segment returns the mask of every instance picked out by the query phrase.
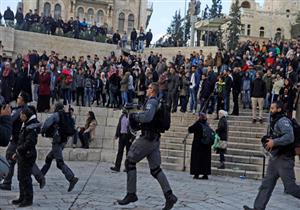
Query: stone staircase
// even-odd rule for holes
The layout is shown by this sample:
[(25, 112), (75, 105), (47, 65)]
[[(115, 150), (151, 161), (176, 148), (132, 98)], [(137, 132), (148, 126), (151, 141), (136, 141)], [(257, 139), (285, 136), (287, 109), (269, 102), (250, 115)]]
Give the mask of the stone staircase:
[[(218, 170), (217, 167), (219, 164), (219, 155), (212, 152), (212, 173), (216, 175), (225, 175), (238, 177), (241, 176), (245, 176), (249, 178), (258, 179), (262, 177), (262, 168), (263, 158), (261, 150), (262, 150), (260, 140), (263, 135), (265, 135), (267, 128), (267, 123), (261, 124), (252, 124), (251, 111), (249, 110), (242, 110), (240, 116), (229, 116), (228, 120), (229, 126), (229, 136), (228, 147), (226, 157), (226, 170)], [(197, 120), (197, 116), (188, 113), (184, 114), (180, 113), (176, 113), (172, 115), (172, 125), (169, 131), (163, 134), (161, 141), (161, 153), (163, 157), (166, 156), (163, 162), (163, 167), (174, 168), (178, 171), (183, 169), (184, 146), (182, 142), (187, 133), (187, 127)], [(190, 135), (187, 140), (186, 165), (186, 170), (189, 170), (191, 147), (193, 135)], [(218, 121), (213, 119), (214, 115), (208, 115), (208, 121), (213, 128), (216, 128)], [(265, 121), (267, 121), (268, 115), (264, 114)]]
[[(228, 120), (229, 126), (229, 136), (228, 147), (226, 156), (226, 170), (221, 170), (217, 169), (219, 162), (219, 155), (212, 153), (212, 175), (221, 175), (237, 177), (244, 176), (253, 179), (260, 179), (262, 176), (262, 167), (263, 159), (260, 139), (266, 132), (268, 114), (264, 114), (265, 121), (264, 124), (252, 124), (251, 119), (251, 110), (241, 110), (240, 116), (229, 116)], [(89, 111), (94, 111), (98, 124), (96, 131), (96, 139), (90, 145), (90, 149), (72, 148), (72, 142), (70, 139), (64, 151), (64, 159), (70, 161), (101, 161), (114, 163), (118, 146), (118, 141), (114, 140), (114, 136), (119, 117), (121, 112), (110, 109), (93, 107), (74, 107), (75, 113), (77, 117), (77, 126), (83, 126), (86, 119), (86, 113)], [(162, 167), (166, 169), (175, 170), (183, 170), (183, 165), (184, 149), (183, 140), (187, 133), (187, 127), (196, 121), (197, 116), (190, 113), (178, 113), (172, 114), (172, 124), (170, 130), (163, 134), (161, 140), (161, 145)], [(38, 146), (38, 160), (44, 160), (51, 147), (51, 140), (39, 136)], [(186, 153), (186, 171), (189, 171), (191, 147), (193, 136), (192, 134), (187, 138)], [(213, 120), (214, 116), (209, 114), (208, 120), (212, 127), (216, 128), (218, 121)], [(298, 180), (300, 178), (300, 162), (297, 158), (295, 168)], [(47, 114), (39, 114), (38, 119), (43, 122), (46, 118)], [(148, 167), (148, 163), (145, 159), (140, 164)], [(4, 152), (4, 149), (0, 149), (0, 154)], [(78, 147), (81, 145), (78, 142)]]

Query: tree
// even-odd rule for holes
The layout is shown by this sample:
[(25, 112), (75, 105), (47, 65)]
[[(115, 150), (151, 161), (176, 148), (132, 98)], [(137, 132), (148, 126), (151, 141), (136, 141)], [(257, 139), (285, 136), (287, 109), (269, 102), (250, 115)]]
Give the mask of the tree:
[(180, 11), (176, 11), (170, 26), (167, 29), (167, 34), (169, 34), (177, 47), (177, 43), (181, 42), (183, 41), (183, 37), (184, 29), (182, 25), (183, 20), (181, 17)]
[(207, 3), (203, 13), (202, 19), (204, 20), (209, 18), (209, 5), (208, 7)]
[(187, 12), (186, 18), (185, 16), (184, 31), (184, 44), (187, 45), (187, 43), (190, 38), (191, 22), (191, 18), (189, 14)]
[(222, 14), (222, 4), (221, 0), (212, 0), (212, 5), (210, 9), (209, 8), (210, 16), (209, 14), (210, 19), (213, 19), (221, 16)]
[(231, 20), (230, 21), (228, 29), (229, 33), (228, 38), (228, 46), (229, 50), (235, 50), (238, 45), (241, 27), (241, 11), (240, 7), (239, 0), (236, 0), (231, 6), (231, 8), (229, 16)]

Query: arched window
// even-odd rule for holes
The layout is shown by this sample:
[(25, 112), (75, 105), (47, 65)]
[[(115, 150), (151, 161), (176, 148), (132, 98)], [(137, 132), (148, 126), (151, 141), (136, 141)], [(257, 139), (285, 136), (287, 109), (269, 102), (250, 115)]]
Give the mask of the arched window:
[(260, 37), (264, 37), (265, 36), (264, 32), (265, 28), (264, 27), (260, 27), (259, 34)]
[(88, 8), (87, 15), (87, 22), (91, 23), (94, 22), (94, 10), (90, 8), (89, 10)]
[(49, 15), (51, 11), (51, 4), (47, 2), (44, 4), (44, 16), (49, 16)]
[(134, 15), (132, 14), (131, 13), (128, 17), (128, 33), (129, 33), (133, 30), (134, 26)]
[(77, 10), (77, 15), (81, 21), (84, 17), (84, 9), (81, 7), (80, 6)]
[(125, 18), (125, 14), (124, 13), (120, 13), (119, 15), (118, 24), (118, 28), (119, 32), (123, 32), (124, 30)]
[(242, 2), (241, 7), (246, 9), (250, 9), (251, 8), (251, 4), (247, 1), (243, 1), (245, 2)]
[(290, 16), (290, 10), (288, 8), (286, 11), (286, 17), (289, 18)]
[(104, 24), (104, 12), (101, 10), (100, 10), (97, 12), (96, 21), (100, 26)]
[(282, 34), (282, 29), (281, 28), (277, 28), (276, 31), (276, 37), (281, 38)]
[(54, 10), (54, 18), (57, 19), (60, 17), (61, 17), (61, 5), (60, 4), (56, 4)]

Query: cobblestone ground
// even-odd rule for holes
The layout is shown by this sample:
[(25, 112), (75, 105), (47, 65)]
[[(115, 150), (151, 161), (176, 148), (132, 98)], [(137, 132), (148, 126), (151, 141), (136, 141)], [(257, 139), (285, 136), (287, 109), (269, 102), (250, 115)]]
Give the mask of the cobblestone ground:
[[(67, 193), (68, 184), (64, 177), (56, 167), (54, 163), (47, 175), (47, 184), (43, 190), (39, 189), (35, 180), (34, 183), (34, 206), (26, 209), (51, 210), (57, 209), (62, 210), (70, 209), (73, 210), (91, 210), (95, 209), (100, 210), (120, 209), (147, 210), (155, 210), (163, 208), (164, 199), (163, 195), (158, 184), (149, 173), (149, 169), (138, 166), (138, 193), (139, 201), (122, 208), (116, 204), (116, 200), (125, 196), (126, 176), (125, 172), (113, 173), (109, 170), (110, 165), (107, 163), (85, 162), (67, 162), (80, 179), (73, 192)], [(249, 180), (247, 179), (243, 180), (235, 178), (211, 176), (209, 180), (193, 180), (189, 174), (183, 172), (165, 171), (176, 195), (178, 196), (179, 200), (174, 209), (183, 210), (218, 210), (241, 210), (244, 204), (251, 205), (255, 198), (260, 181)], [(283, 186), (279, 182), (268, 205), (268, 210), (296, 210), (300, 209), (300, 204), (299, 200), (283, 193)], [(0, 191), (0, 207), (4, 210), (10, 210), (16, 208), (9, 203), (18, 196), (18, 182), (14, 178), (12, 192)], [(40, 166), (43, 162), (37, 162)]]

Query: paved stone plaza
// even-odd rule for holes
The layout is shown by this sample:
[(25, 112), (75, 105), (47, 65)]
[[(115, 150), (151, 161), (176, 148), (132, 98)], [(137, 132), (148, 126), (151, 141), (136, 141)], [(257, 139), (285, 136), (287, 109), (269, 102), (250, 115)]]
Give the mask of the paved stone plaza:
[[(121, 207), (116, 204), (116, 200), (125, 196), (126, 176), (125, 172), (113, 173), (108, 169), (111, 165), (107, 163), (87, 162), (67, 162), (80, 179), (73, 192), (67, 193), (68, 184), (64, 177), (56, 167), (54, 161), (47, 177), (47, 186), (41, 191), (34, 179), (34, 188), (35, 194), (33, 207), (26, 209), (51, 210), (57, 209), (62, 210), (70, 209), (77, 210), (85, 209), (90, 210), (95, 209), (99, 210), (122, 209), (147, 210), (157, 210), (162, 208), (164, 201), (163, 195), (158, 184), (149, 173), (149, 169), (138, 166), (138, 193), (139, 201), (125, 207)], [(242, 206), (245, 204), (251, 205), (256, 195), (260, 182), (252, 180), (215, 176), (210, 177), (210, 180), (193, 180), (191, 176), (186, 172), (165, 171), (169, 179), (175, 193), (178, 196), (179, 200), (174, 209), (199, 210), (242, 210)], [(279, 183), (274, 192), (267, 209), (270, 210), (295, 210), (300, 209), (300, 201), (290, 196), (283, 193), (283, 185)], [(0, 191), (0, 204), (1, 210), (6, 210), (17, 209), (9, 203), (18, 196), (18, 183), (14, 176), (13, 183), (14, 187), (12, 192)], [(37, 162), (40, 167), (42, 162)]]

